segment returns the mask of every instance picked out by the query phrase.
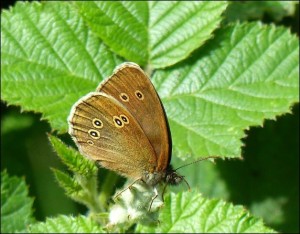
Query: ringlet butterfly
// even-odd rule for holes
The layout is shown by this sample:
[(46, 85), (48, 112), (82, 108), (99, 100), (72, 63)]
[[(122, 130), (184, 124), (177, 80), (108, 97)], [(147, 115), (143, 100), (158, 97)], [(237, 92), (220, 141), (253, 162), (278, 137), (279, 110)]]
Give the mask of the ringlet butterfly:
[[(170, 164), (172, 149), (171, 135), (165, 112), (163, 106), (157, 93), (149, 78), (137, 64), (129, 62), (125, 62), (116, 68), (111, 76), (106, 79), (97, 87), (96, 92), (92, 92), (81, 98), (74, 104), (68, 117), (69, 127), (69, 132), (79, 149), (81, 153), (89, 158), (98, 162), (104, 167), (114, 171), (121, 175), (134, 180), (134, 182), (141, 180), (151, 186), (155, 186), (161, 182), (168, 184), (175, 185), (181, 182), (184, 178), (175, 171)], [(157, 195), (151, 200), (151, 204)]]

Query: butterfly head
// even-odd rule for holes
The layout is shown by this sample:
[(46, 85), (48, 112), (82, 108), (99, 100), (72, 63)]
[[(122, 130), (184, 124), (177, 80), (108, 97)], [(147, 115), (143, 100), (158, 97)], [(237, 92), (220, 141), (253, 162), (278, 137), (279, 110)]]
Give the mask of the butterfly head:
[(179, 175), (174, 169), (173, 170), (171, 166), (167, 169), (165, 177), (165, 182), (168, 184), (173, 185), (177, 185), (181, 183), (182, 181), (183, 179), (184, 181), (184, 176)]
[(177, 174), (177, 170), (178, 169), (174, 170), (171, 165), (169, 165), (166, 170), (166, 172), (164, 180), (167, 183), (165, 184), (173, 185), (177, 185), (181, 183), (183, 181), (185, 182), (189, 190), (190, 190), (190, 187), (188, 183), (183, 176), (178, 173)]

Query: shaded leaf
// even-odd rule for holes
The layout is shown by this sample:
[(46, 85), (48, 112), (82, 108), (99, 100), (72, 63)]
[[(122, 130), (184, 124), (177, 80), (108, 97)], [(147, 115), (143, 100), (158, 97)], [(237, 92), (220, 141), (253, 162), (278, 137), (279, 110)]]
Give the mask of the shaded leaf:
[(226, 21), (233, 21), (237, 20), (241, 21), (257, 19), (262, 19), (264, 16), (266, 14), (275, 21), (279, 21), (284, 18), (282, 17), (291, 16), (295, 13), (297, 1), (245, 1), (239, 2), (230, 2), (225, 14)]
[(24, 180), (16, 177), (9, 177), (6, 171), (2, 171), (1, 174), (1, 233), (16, 232), (22, 232), (26, 229), (27, 225), (34, 222), (34, 217), (33, 219), (32, 213), (33, 199), (28, 197), (28, 189), (26, 185)]

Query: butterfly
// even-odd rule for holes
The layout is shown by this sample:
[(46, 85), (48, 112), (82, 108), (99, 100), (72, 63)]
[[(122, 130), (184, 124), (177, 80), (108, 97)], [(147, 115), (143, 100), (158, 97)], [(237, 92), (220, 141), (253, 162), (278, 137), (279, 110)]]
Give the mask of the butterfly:
[(134, 180), (141, 180), (150, 185), (155, 185), (162, 181), (171, 184), (176, 184), (180, 183), (183, 177), (177, 174), (170, 165), (172, 146), (171, 136), (169, 126), (163, 106), (157, 93), (149, 78), (145, 73), (137, 64), (127, 62), (122, 64), (114, 70), (113, 75), (104, 81), (97, 87), (96, 92), (92, 92), (81, 98), (74, 105), (68, 118), (69, 126), (69, 132), (78, 147), (80, 152), (87, 157), (100, 163), (103, 167), (116, 172), (121, 175)]
[[(103, 167), (116, 172), (124, 177), (132, 179), (134, 183), (138, 181), (142, 181), (147, 184), (154, 187), (162, 182), (166, 184), (176, 185), (184, 180), (188, 184), (186, 180), (173, 169), (170, 163), (172, 151), (172, 142), (170, 130), (165, 111), (161, 101), (155, 89), (150, 80), (143, 70), (136, 63), (126, 62), (117, 67), (114, 71), (112, 75), (102, 82), (97, 88), (95, 92), (92, 92), (81, 98), (74, 104), (68, 117), (69, 127), (69, 132), (82, 154), (91, 159), (98, 162)], [(157, 194), (156, 189), (151, 205)], [(197, 161), (209, 158), (207, 157)]]

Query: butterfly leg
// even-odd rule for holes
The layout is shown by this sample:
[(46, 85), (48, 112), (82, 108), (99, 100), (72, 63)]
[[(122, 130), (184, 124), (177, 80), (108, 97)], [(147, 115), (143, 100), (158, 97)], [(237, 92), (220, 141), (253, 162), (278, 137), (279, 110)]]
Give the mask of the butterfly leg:
[(142, 179), (140, 178), (135, 180), (131, 183), (131, 184), (121, 191), (117, 193), (114, 197), (114, 199), (115, 199), (120, 196), (123, 192), (129, 188), (130, 190), (130, 187), (138, 181)]
[(148, 211), (150, 212), (153, 202), (158, 196), (158, 192), (156, 187), (154, 187), (154, 191), (155, 193), (151, 200), (151, 201)]

